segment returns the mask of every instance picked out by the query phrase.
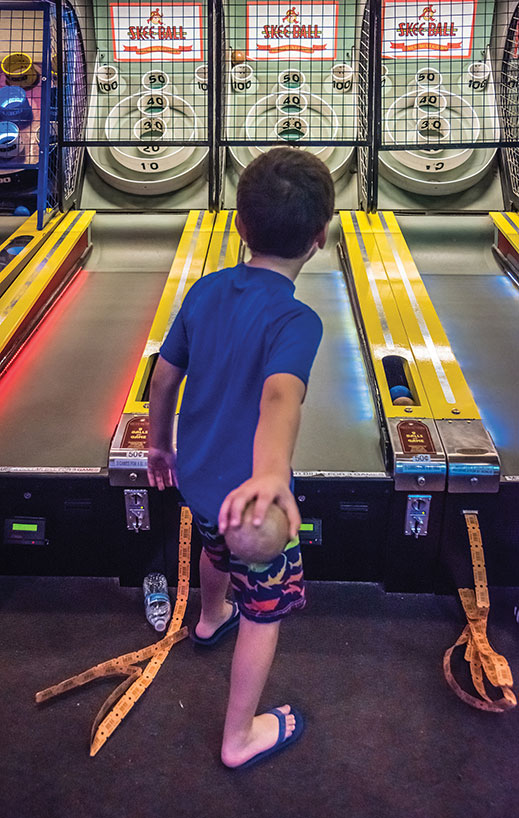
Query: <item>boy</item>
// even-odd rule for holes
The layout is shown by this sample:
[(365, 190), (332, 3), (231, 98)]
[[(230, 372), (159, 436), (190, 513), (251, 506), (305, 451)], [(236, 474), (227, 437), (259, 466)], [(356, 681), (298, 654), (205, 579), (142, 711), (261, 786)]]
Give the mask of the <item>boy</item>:
[[(291, 148), (275, 148), (261, 155), (244, 170), (238, 185), (236, 226), (252, 257), (248, 262), (203, 277), (191, 287), (162, 347), (152, 381), (150, 407), (149, 483), (160, 489), (176, 484), (190, 507), (203, 540), (200, 568), (202, 610), (192, 638), (199, 644), (213, 644), (240, 621), (233, 659), (230, 690), (221, 753), (223, 764), (235, 768), (251, 764), (293, 742), (303, 730), (302, 717), (287, 704), (256, 717), (256, 709), (274, 657), (282, 617), (305, 604), (300, 546), (292, 541), (271, 563), (247, 565), (231, 554), (225, 543), (225, 533), (240, 528), (244, 509), (254, 500), (253, 526), (261, 526), (270, 506), (275, 502), (287, 515), (290, 538), (296, 538), (301, 519), (291, 489), (291, 463), (308, 376), (322, 336), (322, 323), (314, 311), (294, 298), (294, 281), (302, 267), (325, 243), (334, 205), (333, 181), (325, 164), (311, 154)], [(179, 418), (177, 456), (172, 451), (172, 428), (179, 387), (186, 372), (187, 380)], [(236, 603), (226, 602), (230, 575)]]

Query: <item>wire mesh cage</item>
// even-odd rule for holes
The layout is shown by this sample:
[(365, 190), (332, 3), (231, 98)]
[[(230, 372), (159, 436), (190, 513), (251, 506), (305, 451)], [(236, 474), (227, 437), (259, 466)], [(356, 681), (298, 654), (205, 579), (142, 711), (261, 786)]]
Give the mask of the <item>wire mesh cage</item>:
[(51, 54), (56, 47), (56, 18), (54, 5), (46, 2), (13, 2), (0, 6), (0, 176), (1, 186), (0, 201), (4, 210), (11, 210), (19, 215), (28, 214), (37, 208), (39, 226), (43, 226), (43, 221), (58, 205), (57, 117), (56, 100), (57, 74), (51, 70)]
[(223, 24), (220, 36), (223, 43), (222, 88), (217, 97), (217, 126), (219, 142), (230, 147), (232, 160), (239, 171), (255, 156), (276, 143), (310, 150), (326, 161), (335, 179), (348, 166), (355, 146), (368, 143), (367, 117), (360, 115), (359, 105), (365, 90), (358, 85), (362, 50), (369, 47), (358, 35), (358, 20), (362, 18), (365, 3), (346, 3), (333, 0), (318, 2), (271, 0), (234, 0), (223, 4)]
[[(57, 57), (57, 28), (56, 9), (53, 3), (49, 8), (49, 33), (48, 42), (44, 47), (42, 63), (46, 78), (46, 87), (42, 97), (43, 103), (40, 118), (39, 142), (40, 150), (40, 161), (45, 169), (45, 162), (47, 162), (47, 168), (46, 195), (43, 194), (47, 211), (54, 212), (60, 204), (60, 170), (58, 139), (58, 112), (57, 108), (58, 88)], [(41, 191), (45, 171), (40, 175), (39, 188)]]
[(87, 84), (86, 59), (77, 15), (69, 3), (58, 3), (58, 21), (61, 16), (61, 26), (58, 25), (58, 35), (63, 47), (56, 52), (55, 62), (60, 72), (58, 87), (58, 134), (61, 151), (60, 179), (62, 183), (61, 199), (64, 206), (73, 195), (78, 185), (83, 149), (80, 145), (84, 138), (87, 108)]
[(360, 28), (359, 45), (359, 83), (358, 106), (358, 131), (361, 141), (357, 149), (358, 191), (359, 204), (365, 211), (370, 212), (376, 207), (376, 165), (374, 157), (373, 138), (374, 133), (373, 124), (376, 105), (375, 95), (377, 88), (375, 81), (375, 73), (377, 65), (374, 55), (377, 45), (374, 3), (367, 3), (364, 9)]
[(184, 185), (206, 168), (208, 151), (212, 136), (213, 65), (212, 54), (212, 28), (209, 24), (211, 5), (205, 2), (111, 2), (107, 0), (72, 0), (80, 24), (88, 76), (86, 125), (81, 139), (65, 140), (63, 144), (85, 146), (96, 170), (111, 185), (127, 192), (146, 195), (166, 192)]
[(495, 165), (496, 153), (506, 140), (502, 125), (499, 66), (502, 54), (502, 29), (509, 23), (508, 0), (438, 0), (433, 3), (422, 0), (381, 0), (380, 82), (381, 90), (376, 141), (380, 173), (400, 188), (425, 195), (457, 194), (481, 181)]
[(399, 148), (440, 150), (445, 146), (493, 143), (499, 140), (499, 122), (497, 110), (495, 77), (490, 56), (490, 47), (495, 6), (494, 0), (438, 0), (430, 4), (421, 0), (383, 0), (381, 11), (381, 52), (382, 114), (381, 149)]
[[(506, 144), (516, 146), (507, 148), (503, 151), (504, 157), (504, 165), (508, 171), (507, 178), (509, 193), (517, 206), (519, 198), (519, 3), (512, 9), (507, 9), (506, 34), (501, 37), (502, 47), (502, 55), (500, 67), (500, 80), (498, 98), (503, 139)], [(498, 32), (496, 36), (498, 55), (500, 42)]]
[[(90, 93), (87, 126), (83, 142), (88, 145), (109, 144), (147, 146), (150, 157), (166, 145), (208, 144), (208, 108), (209, 76), (207, 33), (207, 4), (200, 2), (159, 3), (155, 2), (109, 2), (105, 0), (93, 0), (93, 26), (85, 26), (82, 34), (86, 53), (94, 63), (90, 68), (93, 81)], [(91, 5), (90, 0), (76, 0), (75, 7), (85, 20)]]

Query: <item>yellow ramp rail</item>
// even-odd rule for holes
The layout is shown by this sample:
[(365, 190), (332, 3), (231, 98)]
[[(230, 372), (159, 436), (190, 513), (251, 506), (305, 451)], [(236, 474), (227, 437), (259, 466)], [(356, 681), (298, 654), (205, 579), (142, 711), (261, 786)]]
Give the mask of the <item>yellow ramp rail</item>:
[(489, 213), (492, 220), (499, 233), (503, 235), (515, 251), (519, 253), (519, 214), (512, 212), (498, 212), (494, 211)]
[(398, 310), (382, 257), (368, 215), (361, 211), (351, 212), (341, 211), (340, 218), (345, 250), (348, 256), (350, 269), (374, 372), (381, 398), (383, 410), (387, 418), (403, 417), (403, 407), (394, 405), (390, 395), (388, 382), (384, 368), (384, 360), (389, 356), (398, 356), (403, 360), (406, 375), (415, 405), (405, 407), (405, 415), (410, 417), (431, 418), (432, 413), (414, 356), (410, 347), (407, 334)]
[[(147, 391), (157, 357), (164, 338), (175, 318), (186, 294), (190, 288), (208, 269), (209, 258), (219, 259), (222, 254), (227, 257), (229, 241), (224, 248), (224, 214), (216, 215), (207, 211), (193, 210), (189, 214), (149, 333), (148, 338), (110, 448), (109, 463), (110, 482), (114, 485), (147, 486), (148, 408)], [(216, 245), (212, 247), (212, 236), (216, 236)], [(216, 221), (220, 225), (216, 231)], [(179, 404), (182, 397), (181, 389)]]
[(489, 213), (495, 227), (494, 234), (494, 242), (493, 249), (501, 266), (507, 274), (515, 283), (519, 285), (519, 214), (512, 212), (494, 212)]
[(208, 252), (209, 244), (213, 231), (215, 215), (207, 211), (193, 210), (189, 214), (153, 321), (145, 348), (137, 369), (123, 412), (140, 414), (147, 413), (147, 403), (143, 398), (156, 355), (180, 307), (184, 297), (194, 282), (202, 276)]
[(0, 298), (0, 372), (9, 363), (22, 343), (27, 339), (39, 321), (69, 281), (81, 260), (90, 247), (90, 237), (89, 230), (95, 211), (71, 211), (56, 223), (52, 232), (46, 232), (47, 238), (16, 278)]
[(480, 415), (474, 399), (452, 350), (448, 339), (421, 278), (394, 214), (387, 210), (369, 217), (372, 229), (403, 324), (435, 419), (479, 419)]
[(204, 274), (208, 274), (224, 268), (235, 266), (239, 260), (241, 245), (241, 240), (235, 225), (235, 211), (224, 210), (219, 212), (216, 218), (213, 234), (208, 253)]

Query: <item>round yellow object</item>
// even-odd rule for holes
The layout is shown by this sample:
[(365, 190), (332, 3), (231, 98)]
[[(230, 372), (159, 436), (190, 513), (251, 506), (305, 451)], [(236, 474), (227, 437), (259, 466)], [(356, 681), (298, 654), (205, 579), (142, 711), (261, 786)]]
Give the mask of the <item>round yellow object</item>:
[(17, 85), (25, 88), (30, 87), (35, 84), (38, 78), (38, 73), (30, 56), (22, 52), (14, 52), (5, 56), (2, 60), (0, 66), (4, 74), (9, 85)]

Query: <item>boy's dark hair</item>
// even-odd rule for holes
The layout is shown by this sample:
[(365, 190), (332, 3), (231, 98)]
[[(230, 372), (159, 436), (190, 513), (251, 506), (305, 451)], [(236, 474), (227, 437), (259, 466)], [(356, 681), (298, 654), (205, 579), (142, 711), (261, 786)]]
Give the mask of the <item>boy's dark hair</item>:
[(237, 209), (246, 232), (247, 244), (252, 252), (287, 258), (296, 258), (305, 254), (310, 248), (316, 237), (332, 217), (334, 208), (334, 189), (332, 177), (326, 165), (315, 155), (295, 148), (275, 148), (264, 153), (247, 166), (240, 177), (237, 192)]

